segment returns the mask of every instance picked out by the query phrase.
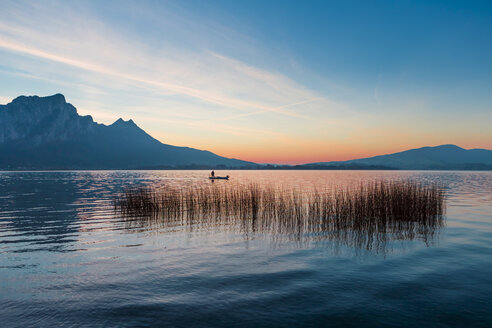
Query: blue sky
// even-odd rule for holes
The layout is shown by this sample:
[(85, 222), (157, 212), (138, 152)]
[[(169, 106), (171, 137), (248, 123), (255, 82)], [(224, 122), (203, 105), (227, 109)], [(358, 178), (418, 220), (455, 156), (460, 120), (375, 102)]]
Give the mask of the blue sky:
[(396, 151), (420, 146), (453, 143), (469, 148), (492, 148), (492, 85), (490, 78), (492, 71), (492, 2), (468, 1), (94, 1), (3, 1), (0, 16), (0, 103), (4, 103), (21, 94), (47, 95), (61, 92), (83, 114), (91, 114), (96, 121), (108, 124), (120, 117), (133, 120), (162, 142), (211, 150), (221, 155), (263, 162), (294, 163), (346, 159)]

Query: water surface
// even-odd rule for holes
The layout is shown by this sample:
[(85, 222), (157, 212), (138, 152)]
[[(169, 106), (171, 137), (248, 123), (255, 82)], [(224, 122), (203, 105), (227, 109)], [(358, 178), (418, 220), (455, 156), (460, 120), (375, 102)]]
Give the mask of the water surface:
[(101, 327), (170, 326), (333, 326), (492, 326), (492, 172), (326, 171), (240, 171), (218, 172), (232, 177), (230, 181), (218, 181), (214, 183), (255, 183), (296, 188), (302, 193), (318, 188), (345, 188), (376, 179), (396, 180), (410, 178), (425, 182), (440, 182), (447, 187), (445, 226), (429, 239), (389, 240), (383, 248), (369, 249), (335, 239), (309, 235), (304, 238), (284, 238), (272, 232), (231, 229), (218, 225), (157, 226), (131, 224), (113, 209), (113, 201), (126, 187), (149, 185), (157, 188), (209, 184), (206, 171), (79, 171), (75, 172), (0, 172), (0, 317), (3, 327), (50, 327), (59, 325)]

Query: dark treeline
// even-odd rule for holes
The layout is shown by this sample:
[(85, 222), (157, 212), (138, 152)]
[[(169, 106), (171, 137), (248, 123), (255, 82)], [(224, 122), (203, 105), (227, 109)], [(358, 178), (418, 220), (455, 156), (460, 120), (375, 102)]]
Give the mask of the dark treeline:
[(213, 170), (211, 169), (220, 170), (394, 170), (396, 169), (388, 166), (374, 165), (348, 164), (346, 165), (320, 165), (314, 164), (292, 165), (263, 164), (240, 166), (233, 167), (222, 165), (194, 165), (170, 166), (162, 166), (142, 167), (137, 169), (146, 170)]
[(285, 165), (263, 164), (240, 166), (213, 165), (195, 164), (191, 164), (189, 165), (166, 165), (152, 166), (130, 167), (125, 168), (117, 167), (78, 166), (65, 166), (61, 165), (53, 166), (10, 166), (0, 167), (0, 170), (9, 171), (64, 170), (147, 170), (396, 170), (394, 168), (386, 166), (353, 164), (347, 165), (317, 165), (313, 164), (305, 165)]
[[(162, 166), (155, 166), (134, 168), (137, 170), (213, 170), (211, 169), (220, 170), (406, 170), (400, 168), (383, 165), (369, 165), (352, 163), (350, 164), (342, 164), (338, 165), (334, 164), (327, 165), (321, 164), (282, 165), (272, 164), (263, 164), (240, 166), (210, 165), (198, 165)], [(440, 166), (435, 165), (427, 167), (425, 170), (443, 170), (441, 171), (458, 170), (485, 171), (492, 170), (492, 165), (476, 163), (478, 164), (469, 163), (469, 164), (444, 165)]]
[[(212, 165), (197, 164), (183, 165), (164, 165), (154, 166), (132, 167), (123, 168), (119, 167), (68, 166), (10, 166), (0, 167), (0, 170), (9, 171), (66, 170), (405, 170), (389, 166), (356, 164), (349, 164), (337, 165), (333, 164), (329, 165), (315, 164), (289, 165), (263, 164), (240, 166)], [(483, 171), (492, 170), (492, 165), (482, 164), (461, 164), (463, 165), (441, 166), (430, 166), (424, 170), (460, 170)]]

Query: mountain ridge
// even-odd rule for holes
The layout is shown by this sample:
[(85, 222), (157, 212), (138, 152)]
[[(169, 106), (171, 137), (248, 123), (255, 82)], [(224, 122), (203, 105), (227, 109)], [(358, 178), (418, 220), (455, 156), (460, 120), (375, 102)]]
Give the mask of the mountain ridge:
[(404, 169), (408, 170), (417, 169), (425, 170), (440, 169), (484, 169), (488, 170), (492, 169), (492, 150), (478, 148), (466, 149), (460, 147), (452, 144), (445, 144), (436, 146), (428, 146), (406, 150), (394, 153), (365, 158), (342, 161), (320, 162), (304, 164), (306, 166), (362, 165), (384, 166), (396, 169)]
[(62, 93), (46, 97), (32, 96), (19, 96), (6, 105), (0, 105), (0, 156), (0, 168), (5, 169), (131, 169), (158, 166), (177, 167), (181, 165), (207, 167), (215, 167), (219, 165), (230, 167), (245, 166), (254, 166), (254, 163), (220, 156), (209, 151), (164, 144), (149, 135), (132, 120), (125, 121), (121, 118), (109, 125), (96, 123), (90, 115), (80, 116), (73, 105), (67, 102)]
[(206, 150), (202, 150), (165, 144), (154, 138), (142, 129), (131, 119), (126, 121), (121, 118), (108, 125), (95, 122), (91, 115), (80, 116), (73, 105), (67, 102), (64, 96), (60, 93), (50, 96), (19, 96), (6, 105), (0, 105), (0, 170), (33, 169), (202, 169), (215, 168), (242, 169), (304, 169), (373, 170), (377, 169), (418, 170), (492, 170), (492, 150), (478, 148), (466, 149), (450, 144), (417, 148), (394, 153), (344, 161), (319, 162), (295, 165), (258, 164), (237, 159), (223, 157)]

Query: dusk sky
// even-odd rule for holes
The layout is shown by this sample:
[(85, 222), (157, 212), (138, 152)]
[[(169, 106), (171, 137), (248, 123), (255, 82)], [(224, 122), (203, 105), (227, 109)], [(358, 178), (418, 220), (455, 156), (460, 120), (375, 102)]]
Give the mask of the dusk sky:
[(84, 115), (92, 115), (95, 121), (108, 125), (119, 118), (132, 119), (142, 128), (163, 143), (209, 150), (223, 156), (265, 163), (301, 163), (359, 158), (425, 146), (453, 143), (466, 148), (492, 148), (492, 1), (167, 1), (4, 1), (0, 11), (0, 104), (8, 103), (18, 95), (47, 95), (61, 93)]

